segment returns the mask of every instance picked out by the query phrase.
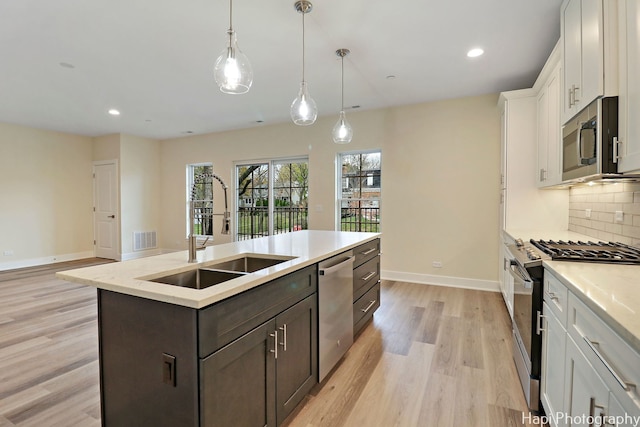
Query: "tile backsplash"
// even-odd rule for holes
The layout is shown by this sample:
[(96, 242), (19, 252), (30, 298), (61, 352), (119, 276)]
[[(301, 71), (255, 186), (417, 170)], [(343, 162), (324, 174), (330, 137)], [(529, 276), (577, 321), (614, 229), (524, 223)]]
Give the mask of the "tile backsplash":
[[(570, 188), (569, 223), (569, 230), (589, 236), (599, 240), (608, 241), (614, 241), (640, 247), (640, 183), (603, 183), (605, 184), (583, 185)], [(618, 218), (622, 211), (622, 219)]]

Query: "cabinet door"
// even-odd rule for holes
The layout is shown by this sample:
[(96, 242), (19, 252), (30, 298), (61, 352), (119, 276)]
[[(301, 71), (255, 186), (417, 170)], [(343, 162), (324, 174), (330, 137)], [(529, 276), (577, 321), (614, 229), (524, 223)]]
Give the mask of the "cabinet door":
[(637, 427), (640, 419), (640, 408), (628, 398), (628, 403), (626, 406), (621, 404), (616, 398), (613, 393), (611, 393), (609, 403), (609, 411), (608, 415), (609, 417), (607, 427)]
[(570, 0), (563, 5), (561, 20), (563, 37), (564, 78), (563, 109), (563, 123), (568, 120), (579, 111), (574, 102), (574, 92), (581, 94), (580, 86), (582, 85), (582, 78), (581, 74), (582, 68), (582, 47), (581, 0)]
[(572, 419), (577, 419), (583, 415), (588, 416), (599, 417), (608, 414), (609, 390), (596, 372), (576, 345), (571, 337), (567, 337), (566, 357), (565, 396), (565, 409)]
[(548, 97), (546, 87), (543, 87), (537, 98), (537, 136), (538, 158), (538, 167), (536, 177), (537, 186), (541, 187), (545, 186), (548, 173), (548, 147), (549, 143), (548, 138), (549, 121), (548, 104)]
[(640, 169), (640, 120), (636, 120), (640, 115), (640, 73), (640, 3), (636, 0), (620, 0), (618, 4), (620, 29), (620, 66), (619, 131), (621, 143), (618, 170), (623, 173)]
[[(542, 339), (542, 361), (541, 384), (541, 401), (547, 414), (564, 413), (564, 384), (565, 374), (564, 370), (565, 364), (566, 332), (559, 321), (552, 312), (545, 301), (543, 307), (546, 323)], [(557, 420), (559, 424), (554, 424), (554, 427), (564, 426), (563, 420)], [(553, 424), (556, 420), (551, 417), (550, 422)]]
[(558, 63), (546, 85), (547, 99), (547, 128), (546, 132), (547, 138), (547, 170), (545, 184), (546, 186), (559, 184), (562, 180), (562, 163), (561, 152), (562, 148), (561, 127), (560, 119), (561, 115), (560, 109), (561, 105), (561, 92), (562, 88), (561, 81), (562, 69)]
[(577, 108), (576, 112), (580, 111), (598, 97), (604, 94), (604, 69), (603, 46), (603, 0), (581, 0), (581, 85), (580, 90), (576, 91), (575, 99)]
[(278, 350), (276, 362), (276, 376), (277, 422), (279, 426), (317, 382), (317, 295), (315, 294), (300, 302), (276, 317), (276, 323), (278, 334)]
[(275, 321), (271, 320), (254, 329), (201, 361), (200, 373), (201, 379), (201, 426), (261, 426), (276, 426), (275, 397), (276, 382), (275, 375)]

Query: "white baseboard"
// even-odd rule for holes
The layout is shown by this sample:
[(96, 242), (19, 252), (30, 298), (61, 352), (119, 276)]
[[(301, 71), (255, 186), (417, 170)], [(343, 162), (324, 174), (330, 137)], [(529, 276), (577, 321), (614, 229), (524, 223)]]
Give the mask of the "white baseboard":
[(0, 263), (0, 271), (7, 270), (44, 265), (61, 262), (70, 261), (94, 257), (94, 251), (86, 251), (82, 252), (68, 254), (56, 255), (45, 257), (18, 260)]
[(497, 281), (484, 280), (464, 278), (444, 276), (402, 272), (383, 270), (381, 272), (381, 278), (385, 280), (400, 281), (405, 282), (434, 285), (486, 291), (499, 292), (499, 285)]

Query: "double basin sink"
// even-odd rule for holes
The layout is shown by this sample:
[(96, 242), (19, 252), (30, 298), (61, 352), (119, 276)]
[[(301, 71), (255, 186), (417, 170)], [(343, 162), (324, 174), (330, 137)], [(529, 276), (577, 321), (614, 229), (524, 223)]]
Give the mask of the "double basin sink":
[(259, 255), (243, 255), (239, 257), (183, 272), (148, 280), (154, 282), (196, 289), (203, 289), (270, 267), (290, 260), (294, 258), (289, 256)]

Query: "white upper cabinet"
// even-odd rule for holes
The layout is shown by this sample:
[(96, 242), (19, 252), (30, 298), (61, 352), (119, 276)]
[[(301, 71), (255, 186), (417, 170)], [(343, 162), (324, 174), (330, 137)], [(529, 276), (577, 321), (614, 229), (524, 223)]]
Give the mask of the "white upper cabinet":
[(616, 96), (618, 91), (617, 72), (617, 9), (614, 1), (606, 0), (565, 0), (562, 5), (561, 12), (561, 27), (563, 54), (563, 71), (562, 122), (565, 123), (599, 96)]
[(546, 187), (560, 184), (562, 180), (560, 111), (561, 105), (561, 69), (558, 55), (551, 54), (550, 63), (546, 64), (553, 69), (543, 82), (537, 97), (537, 131), (538, 165), (536, 176), (537, 187)]
[(640, 171), (640, 78), (640, 19), (640, 2), (636, 0), (618, 0), (620, 39), (620, 62), (619, 129), (618, 168), (619, 172)]

